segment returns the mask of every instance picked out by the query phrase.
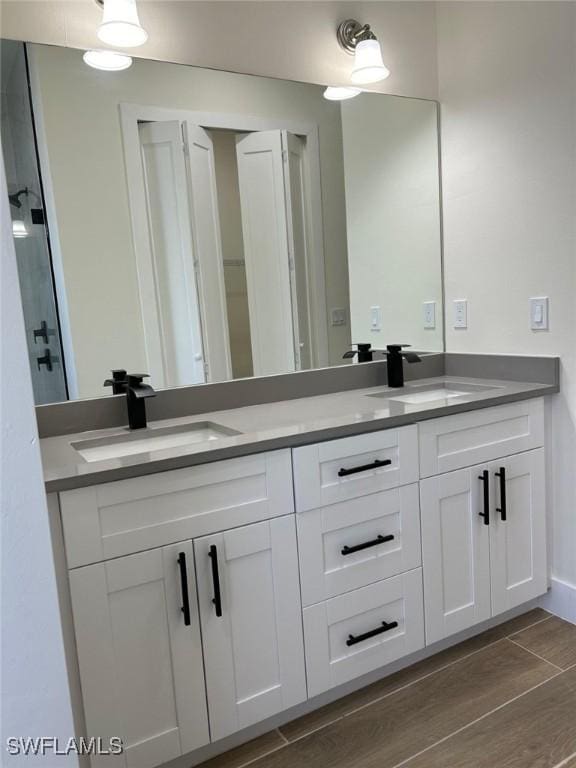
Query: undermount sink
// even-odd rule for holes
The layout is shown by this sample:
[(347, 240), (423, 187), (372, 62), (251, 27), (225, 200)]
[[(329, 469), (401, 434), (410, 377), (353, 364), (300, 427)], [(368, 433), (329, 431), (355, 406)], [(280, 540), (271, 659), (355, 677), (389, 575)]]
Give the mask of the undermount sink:
[(394, 402), (416, 405), (449, 399), (457, 397), (469, 395), (473, 393), (480, 393), (499, 388), (497, 385), (486, 385), (461, 383), (457, 382), (445, 382), (440, 384), (420, 385), (408, 385), (407, 390), (401, 394), (391, 394), (389, 389), (381, 392), (368, 395), (372, 397), (384, 398)]
[(124, 432), (110, 436), (79, 441), (71, 444), (74, 449), (88, 462), (92, 462), (124, 457), (164, 449), (198, 444), (208, 442), (241, 433), (237, 431), (212, 422), (205, 421), (169, 427), (150, 427), (140, 430), (131, 432), (126, 429)]

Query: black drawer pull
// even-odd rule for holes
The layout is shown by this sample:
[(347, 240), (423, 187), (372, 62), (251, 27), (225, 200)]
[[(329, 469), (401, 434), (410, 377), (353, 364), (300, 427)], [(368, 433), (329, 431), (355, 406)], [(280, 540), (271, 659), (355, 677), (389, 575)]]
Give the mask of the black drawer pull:
[(180, 552), (178, 556), (178, 563), (180, 571), (182, 600), (183, 604), (181, 610), (184, 615), (184, 625), (189, 626), (191, 622), (190, 617), (190, 610), (188, 586), (187, 574), (186, 557), (185, 552)]
[(388, 622), (383, 621), (381, 626), (360, 635), (355, 636), (353, 635), (349, 635), (346, 645), (351, 646), (398, 627), (398, 621)]
[(215, 612), (217, 617), (222, 617), (222, 610), (221, 595), (219, 574), (217, 550), (216, 545), (211, 545), (209, 551), (209, 556), (211, 559), (212, 575), (213, 581), (214, 597), (212, 601), (215, 607)]
[(489, 470), (484, 470), (482, 474), (478, 477), (483, 483), (483, 511), (479, 512), (479, 516), (484, 517), (484, 525), (490, 525), (490, 509), (489, 486)]
[(505, 467), (500, 467), (500, 471), (495, 473), (495, 476), (499, 478), (500, 484), (500, 507), (495, 510), (500, 513), (502, 522), (503, 521), (504, 523), (507, 519), (507, 511), (506, 488), (506, 471)]
[(377, 538), (360, 544), (352, 546), (345, 545), (341, 550), (341, 554), (345, 556), (380, 544), (394, 540), (394, 535), (378, 535)]
[(342, 468), (338, 471), (338, 476), (341, 477), (350, 475), (390, 465), (393, 463), (389, 458), (385, 460), (376, 460), (371, 463), (348, 469)]

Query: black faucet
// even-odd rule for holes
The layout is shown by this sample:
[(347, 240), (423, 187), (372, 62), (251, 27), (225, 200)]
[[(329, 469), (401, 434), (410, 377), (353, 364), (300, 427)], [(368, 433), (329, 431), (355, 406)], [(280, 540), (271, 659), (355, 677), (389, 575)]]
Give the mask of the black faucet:
[(403, 360), (405, 359), (410, 363), (421, 362), (421, 358), (415, 353), (411, 352), (403, 352), (402, 349), (411, 345), (392, 344), (387, 346), (387, 370), (388, 386), (394, 388), (404, 387), (404, 379)]
[(113, 369), (111, 372), (113, 378), (104, 380), (103, 386), (108, 387), (112, 387), (113, 394), (126, 394), (127, 380), (126, 381), (127, 371), (123, 369)]
[(145, 399), (156, 396), (156, 393), (151, 386), (143, 383), (143, 379), (149, 376), (146, 374), (127, 374), (125, 370), (121, 369), (112, 370), (112, 379), (108, 379), (104, 382), (104, 386), (111, 386), (113, 390), (113, 394), (126, 394), (127, 398), (127, 403), (129, 427), (132, 430), (146, 428), (147, 425), (145, 403)]
[(343, 355), (343, 359), (348, 359), (352, 358), (357, 354), (359, 363), (366, 362), (373, 362), (373, 351), (370, 343), (357, 343), (357, 350), (349, 350)]

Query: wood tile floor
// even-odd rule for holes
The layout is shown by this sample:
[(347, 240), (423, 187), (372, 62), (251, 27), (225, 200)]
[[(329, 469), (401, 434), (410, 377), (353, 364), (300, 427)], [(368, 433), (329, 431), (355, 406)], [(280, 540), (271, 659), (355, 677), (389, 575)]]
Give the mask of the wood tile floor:
[(576, 627), (537, 608), (508, 622), (416, 664), (203, 764), (201, 768), (346, 768), (561, 768), (576, 768)]

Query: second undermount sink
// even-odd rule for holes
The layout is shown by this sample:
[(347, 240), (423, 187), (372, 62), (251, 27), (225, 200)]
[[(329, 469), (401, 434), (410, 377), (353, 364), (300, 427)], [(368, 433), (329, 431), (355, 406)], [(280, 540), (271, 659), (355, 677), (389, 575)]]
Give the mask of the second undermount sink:
[(416, 405), (429, 403), (477, 393), (486, 392), (498, 388), (497, 385), (471, 384), (456, 382), (443, 382), (439, 384), (419, 385), (408, 385), (402, 392), (397, 395), (391, 393), (389, 389), (381, 392), (369, 395), (371, 397), (385, 398), (393, 402)]
[(205, 421), (167, 427), (151, 427), (131, 432), (127, 430), (106, 437), (83, 440), (70, 444), (87, 462), (92, 462), (118, 458), (169, 448), (182, 447), (209, 442), (226, 437), (241, 434), (238, 431), (212, 422)]

